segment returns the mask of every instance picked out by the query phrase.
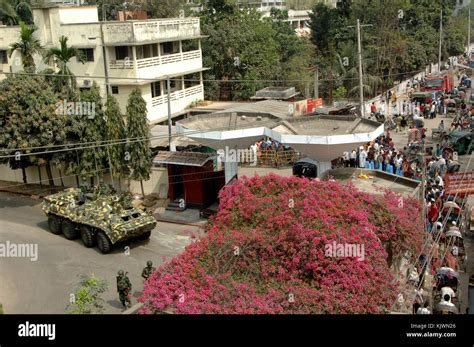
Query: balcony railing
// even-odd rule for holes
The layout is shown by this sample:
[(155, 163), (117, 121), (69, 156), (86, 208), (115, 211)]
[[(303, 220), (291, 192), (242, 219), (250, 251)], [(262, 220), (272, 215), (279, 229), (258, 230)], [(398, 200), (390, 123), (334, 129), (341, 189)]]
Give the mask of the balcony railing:
[[(174, 54), (141, 59), (137, 59), (137, 65), (138, 69), (180, 62), (196, 59), (201, 59), (201, 50), (192, 51)], [(110, 61), (109, 65), (110, 69), (133, 69), (133, 60), (114, 60)]]
[(109, 64), (110, 69), (133, 69), (133, 60), (111, 60)]
[[(183, 98), (188, 97), (199, 94), (203, 92), (203, 85), (200, 84), (183, 90), (180, 90), (170, 93), (170, 99), (171, 101), (175, 101)], [(152, 99), (152, 106), (155, 107), (164, 104), (168, 102), (168, 98), (167, 95), (164, 95), (153, 98)]]
[(142, 59), (137, 60), (137, 65), (138, 69), (152, 66), (161, 65), (179, 62), (195, 59), (201, 59), (201, 50), (192, 51), (162, 56)]
[(157, 41), (167, 39), (178, 39), (200, 36), (200, 22), (199, 18), (180, 18), (176, 19), (170, 19), (138, 21), (112, 22), (105, 23), (103, 27), (104, 31), (104, 40), (105, 44), (129, 43)]

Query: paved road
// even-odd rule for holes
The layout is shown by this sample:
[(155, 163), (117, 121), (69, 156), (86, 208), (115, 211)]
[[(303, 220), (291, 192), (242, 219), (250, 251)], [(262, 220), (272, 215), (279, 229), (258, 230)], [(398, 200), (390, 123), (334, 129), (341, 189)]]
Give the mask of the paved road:
[[(0, 258), (0, 300), (6, 313), (64, 313), (69, 300), (69, 295), (74, 292), (81, 274), (93, 274), (108, 281), (109, 288), (103, 297), (106, 302), (106, 313), (119, 313), (123, 310), (116, 294), (115, 281), (116, 272), (120, 269), (128, 270), (133, 286), (134, 298), (138, 297), (142, 288), (141, 271), (148, 258), (158, 265), (163, 263), (163, 256), (168, 260), (182, 252), (185, 246), (193, 241), (192, 234), (201, 231), (195, 227), (164, 223), (158, 223), (149, 240), (142, 240), (120, 245), (109, 254), (103, 255), (96, 248), (92, 249), (85, 248), (80, 240), (70, 241), (59, 235), (54, 235), (47, 231), (46, 219), (40, 208), (40, 201), (4, 193), (0, 193), (0, 243), (33, 243), (38, 245), (38, 261), (22, 258)], [(126, 255), (124, 251), (126, 245), (130, 248), (130, 254)]]

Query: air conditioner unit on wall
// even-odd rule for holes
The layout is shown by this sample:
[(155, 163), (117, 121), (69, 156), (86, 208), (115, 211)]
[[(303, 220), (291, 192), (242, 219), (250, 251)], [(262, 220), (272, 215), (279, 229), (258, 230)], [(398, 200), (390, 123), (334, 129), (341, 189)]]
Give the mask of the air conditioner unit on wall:
[(84, 80), (83, 83), (84, 86), (87, 87), (91, 87), (92, 85), (92, 80)]

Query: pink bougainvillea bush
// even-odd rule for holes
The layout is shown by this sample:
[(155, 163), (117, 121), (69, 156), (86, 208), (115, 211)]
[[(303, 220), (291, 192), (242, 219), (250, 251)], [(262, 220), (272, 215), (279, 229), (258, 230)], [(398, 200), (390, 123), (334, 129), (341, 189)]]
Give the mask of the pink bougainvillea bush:
[[(402, 200), (395, 194), (371, 195), (357, 191), (353, 186), (325, 181), (319, 182), (293, 177), (284, 178), (276, 175), (262, 177), (242, 178), (221, 191), (219, 213), (208, 223), (206, 235), (187, 247), (184, 252), (157, 270), (145, 284), (143, 295), (139, 300), (145, 304), (142, 313), (158, 313), (164, 310), (186, 314), (212, 313), (233, 314), (326, 313), (382, 313), (389, 310), (397, 295), (397, 286), (390, 268), (390, 260), (402, 253), (414, 254), (421, 249), (421, 221), (416, 220), (421, 207), (411, 198)], [(333, 251), (339, 245), (358, 245), (364, 256)]]

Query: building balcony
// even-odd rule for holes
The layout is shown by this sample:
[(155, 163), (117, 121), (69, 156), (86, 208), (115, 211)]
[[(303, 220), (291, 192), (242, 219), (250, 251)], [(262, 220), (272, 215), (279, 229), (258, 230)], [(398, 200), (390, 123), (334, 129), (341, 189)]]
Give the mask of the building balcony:
[(200, 37), (200, 22), (199, 18), (180, 18), (176, 19), (162, 19), (139, 21), (113, 22), (106, 22), (103, 26), (105, 45), (122, 45), (163, 41), (178, 40), (196, 37)]
[[(185, 89), (175, 91), (170, 93), (171, 113), (172, 115), (181, 113), (189, 107), (192, 102), (204, 99), (204, 89), (202, 83)], [(151, 98), (151, 103), (148, 103), (148, 119), (152, 122), (160, 122), (167, 119), (168, 111), (168, 97), (166, 94), (157, 97)]]
[(109, 64), (109, 72), (111, 77), (124, 78), (135, 78), (139, 79), (144, 78), (162, 78), (170, 74), (185, 73), (188, 71), (194, 71), (202, 68), (202, 55), (200, 50), (179, 53), (159, 56), (141, 59), (137, 59), (136, 64), (137, 71), (135, 75), (134, 70), (135, 65), (133, 60), (127, 60), (111, 61)]

